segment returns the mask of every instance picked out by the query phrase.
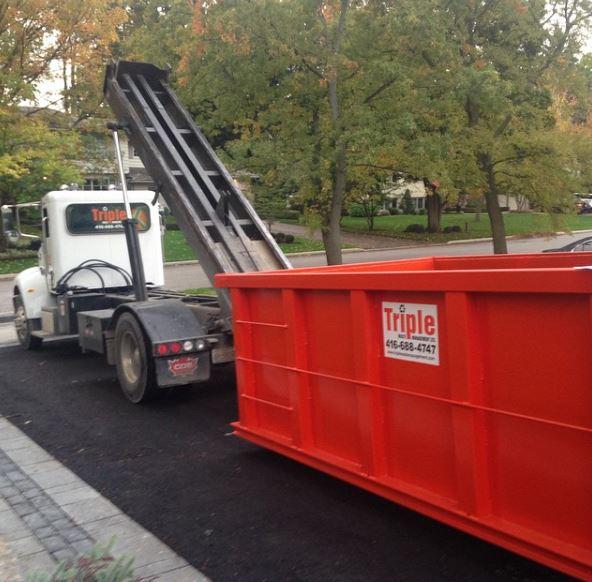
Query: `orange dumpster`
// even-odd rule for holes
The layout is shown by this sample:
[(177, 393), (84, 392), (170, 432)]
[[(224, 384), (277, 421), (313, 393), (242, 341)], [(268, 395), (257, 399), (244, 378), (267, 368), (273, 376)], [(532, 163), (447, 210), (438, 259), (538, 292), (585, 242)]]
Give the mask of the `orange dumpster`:
[(217, 276), (217, 286), (231, 288), (239, 398), (239, 418), (233, 428), (239, 436), (491, 542), (581, 579), (592, 579), (592, 253), (437, 258)]

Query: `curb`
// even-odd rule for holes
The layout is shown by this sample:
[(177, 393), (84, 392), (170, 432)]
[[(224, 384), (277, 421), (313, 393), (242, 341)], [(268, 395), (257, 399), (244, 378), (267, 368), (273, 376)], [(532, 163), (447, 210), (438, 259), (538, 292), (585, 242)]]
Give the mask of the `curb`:
[[(527, 240), (539, 238), (550, 239), (554, 237), (554, 236), (571, 235), (578, 233), (587, 233), (592, 232), (592, 229), (583, 229), (583, 230), (561, 231), (557, 231), (544, 235), (526, 236), (518, 234), (516, 235), (510, 235), (506, 236), (506, 240)], [(494, 239), (491, 237), (485, 237), (483, 238), (465, 239), (449, 241), (445, 243), (440, 243), (448, 245), (468, 243), (483, 242), (490, 242)]]
[(1, 312), (0, 315), (0, 323), (12, 322), (14, 318), (14, 314), (10, 312)]

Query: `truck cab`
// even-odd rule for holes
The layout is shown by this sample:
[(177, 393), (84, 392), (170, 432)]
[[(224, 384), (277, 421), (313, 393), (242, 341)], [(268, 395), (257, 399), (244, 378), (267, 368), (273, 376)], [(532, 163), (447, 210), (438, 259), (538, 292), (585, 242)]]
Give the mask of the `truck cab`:
[[(49, 192), (41, 199), (42, 241), (38, 254), (39, 264), (23, 271), (16, 277), (14, 289), (16, 323), (19, 341), (27, 347), (39, 346), (41, 339), (31, 335), (31, 331), (41, 331), (49, 336), (55, 333), (57, 325), (51, 312), (57, 308), (57, 295), (80, 293), (82, 291), (93, 293), (128, 289), (131, 285), (130, 268), (123, 231), (121, 214), (123, 210), (120, 191), (80, 191), (62, 190)], [(139, 237), (144, 250), (143, 261), (147, 280), (153, 288), (163, 287), (164, 281), (159, 206), (150, 204), (155, 194), (149, 191), (132, 191), (130, 195), (133, 210), (138, 218)]]
[[(123, 288), (129, 285), (130, 268), (122, 222), (125, 217), (121, 191), (117, 190), (101, 191), (65, 191), (48, 192), (41, 201), (42, 226), (42, 244), (39, 256), (39, 272), (43, 276), (48, 294), (73, 289), (99, 290)], [(137, 228), (143, 255), (144, 270), (148, 287), (157, 288), (164, 286), (164, 276), (159, 209), (157, 204), (151, 204), (155, 194), (150, 191), (129, 191), (133, 216), (137, 221)], [(105, 263), (104, 267), (89, 267), (84, 264)]]

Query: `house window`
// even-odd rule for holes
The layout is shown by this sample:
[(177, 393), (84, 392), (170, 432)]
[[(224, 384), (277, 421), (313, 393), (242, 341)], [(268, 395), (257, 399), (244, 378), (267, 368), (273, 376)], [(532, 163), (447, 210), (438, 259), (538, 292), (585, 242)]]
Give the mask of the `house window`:
[(419, 210), (424, 209), (425, 207), (425, 199), (424, 197), (420, 197), (415, 199), (416, 203), (416, 209)]
[(98, 190), (108, 190), (110, 185), (113, 182), (107, 177), (97, 177), (93, 178), (87, 178), (85, 181), (84, 189), (93, 191)]

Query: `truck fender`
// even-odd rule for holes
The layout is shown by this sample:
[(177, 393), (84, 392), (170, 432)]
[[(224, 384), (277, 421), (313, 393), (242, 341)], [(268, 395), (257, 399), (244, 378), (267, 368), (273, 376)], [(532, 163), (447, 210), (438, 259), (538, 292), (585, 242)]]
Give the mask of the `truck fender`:
[(39, 267), (31, 267), (18, 274), (14, 280), (14, 285), (13, 296), (20, 295), (22, 299), (28, 319), (41, 319), (41, 312), (43, 307), (55, 306), (55, 298), (50, 293), (48, 289), (45, 277)]
[[(200, 323), (191, 310), (178, 299), (163, 299), (158, 301), (136, 302), (124, 303), (117, 307), (107, 329), (107, 356), (109, 363), (113, 364), (115, 359), (113, 352), (114, 344), (113, 339), (118, 320), (122, 313), (129, 312), (134, 314), (141, 326), (152, 349), (154, 344), (206, 337), (208, 332)], [(210, 348), (209, 341), (206, 345)]]

